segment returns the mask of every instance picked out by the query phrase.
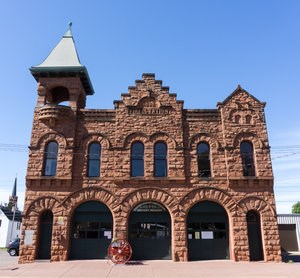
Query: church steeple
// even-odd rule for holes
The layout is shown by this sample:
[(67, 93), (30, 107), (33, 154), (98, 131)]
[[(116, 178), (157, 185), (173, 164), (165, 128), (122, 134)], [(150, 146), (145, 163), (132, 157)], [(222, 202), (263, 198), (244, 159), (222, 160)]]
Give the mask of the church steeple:
[(40, 78), (55, 77), (73, 77), (75, 76), (80, 78), (83, 87), (87, 95), (92, 95), (94, 92), (92, 84), (90, 80), (88, 72), (85, 66), (81, 65), (76, 49), (71, 29), (72, 23), (69, 23), (69, 28), (68, 30), (59, 42), (42, 63), (36, 66), (31, 67), (30, 70), (32, 74), (38, 82)]
[(17, 176), (15, 179), (13, 188), (11, 196), (9, 198), (9, 202), (8, 207), (12, 208), (16, 206), (18, 200), (17, 191)]

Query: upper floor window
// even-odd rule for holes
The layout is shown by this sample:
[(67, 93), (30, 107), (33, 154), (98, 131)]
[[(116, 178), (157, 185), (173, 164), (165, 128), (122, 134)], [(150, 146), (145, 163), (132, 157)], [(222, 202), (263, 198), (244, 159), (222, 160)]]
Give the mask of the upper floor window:
[(167, 175), (167, 145), (163, 142), (159, 142), (155, 144), (154, 149), (154, 176), (157, 177), (166, 177)]
[(253, 147), (252, 143), (247, 141), (243, 141), (240, 146), (240, 149), (242, 161), (243, 175), (246, 176), (255, 176), (255, 169), (253, 151)]
[(144, 146), (142, 142), (134, 142), (131, 146), (131, 176), (134, 177), (144, 176)]
[(203, 143), (203, 142), (198, 144), (197, 149), (198, 167), (198, 173), (199, 177), (209, 177), (211, 176), (210, 161), (210, 151), (209, 146), (207, 143)]
[(252, 116), (250, 115), (246, 115), (246, 124), (251, 124), (252, 120)]
[(88, 174), (87, 172), (88, 177), (99, 177), (100, 175), (100, 165), (101, 149), (101, 145), (98, 143), (92, 143), (89, 145), (88, 154)]
[(58, 149), (58, 143), (55, 141), (50, 141), (46, 146), (45, 151), (45, 155), (44, 168), (43, 175), (46, 176), (55, 176), (56, 174), (57, 163)]

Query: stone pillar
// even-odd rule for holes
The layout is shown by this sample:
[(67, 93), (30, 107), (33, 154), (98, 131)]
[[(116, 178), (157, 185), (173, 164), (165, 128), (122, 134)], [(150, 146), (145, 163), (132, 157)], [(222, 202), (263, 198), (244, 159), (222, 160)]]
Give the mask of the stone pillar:
[(188, 261), (187, 237), (186, 232), (186, 227), (185, 218), (182, 216), (176, 216), (178, 217), (174, 217), (173, 221), (172, 238), (172, 257), (173, 261)]

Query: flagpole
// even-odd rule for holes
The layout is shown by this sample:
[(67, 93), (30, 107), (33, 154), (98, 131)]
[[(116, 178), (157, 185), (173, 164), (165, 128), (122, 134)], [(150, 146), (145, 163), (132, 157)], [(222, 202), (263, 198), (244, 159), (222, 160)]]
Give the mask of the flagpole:
[(13, 207), (13, 213), (12, 226), (10, 238), (11, 242), (13, 239), (12, 238), (14, 227), (15, 214), (16, 208), (16, 202)]

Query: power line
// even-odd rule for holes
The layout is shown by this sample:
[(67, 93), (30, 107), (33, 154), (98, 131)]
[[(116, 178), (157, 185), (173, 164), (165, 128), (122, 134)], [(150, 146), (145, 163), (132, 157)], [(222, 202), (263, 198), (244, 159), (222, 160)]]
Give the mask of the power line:
[[(274, 160), (281, 159), (286, 157), (295, 156), (300, 154), (300, 145), (287, 145), (285, 146), (275, 146), (271, 147), (271, 159), (273, 161)], [(28, 152), (29, 150), (27, 145), (16, 144), (0, 143), (0, 151), (22, 152)], [(78, 152), (74, 152), (74, 154), (81, 155), (85, 155), (85, 153)], [(46, 152), (40, 151), (38, 152), (42, 153)], [(272, 156), (277, 155), (279, 156), (272, 157)]]

